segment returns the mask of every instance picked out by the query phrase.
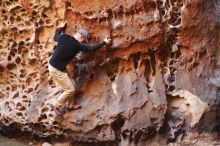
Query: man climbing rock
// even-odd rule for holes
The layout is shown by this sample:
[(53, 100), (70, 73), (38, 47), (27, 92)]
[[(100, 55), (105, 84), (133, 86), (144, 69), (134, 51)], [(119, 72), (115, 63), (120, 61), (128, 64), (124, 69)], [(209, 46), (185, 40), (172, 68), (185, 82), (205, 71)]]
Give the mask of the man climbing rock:
[(54, 81), (55, 82), (63, 89), (63, 93), (58, 97), (55, 103), (56, 104), (53, 104), (52, 108), (56, 113), (57, 114), (62, 114), (62, 109), (66, 102), (68, 102), (68, 110), (72, 110), (80, 108), (81, 106), (77, 104), (74, 104), (73, 100), (70, 98), (74, 98), (75, 87), (75, 83), (73, 79), (69, 76), (69, 74), (66, 69), (66, 65), (75, 57), (78, 52), (83, 51), (95, 51), (108, 44), (112, 41), (107, 36), (101, 43), (93, 45), (92, 44), (88, 44), (88, 36), (89, 36), (88, 32), (84, 29), (80, 29), (72, 36), (64, 33), (67, 26), (67, 24), (63, 23), (60, 28), (57, 29), (54, 36), (54, 41), (58, 42), (58, 43), (52, 56), (49, 62), (49, 71), (50, 75)]

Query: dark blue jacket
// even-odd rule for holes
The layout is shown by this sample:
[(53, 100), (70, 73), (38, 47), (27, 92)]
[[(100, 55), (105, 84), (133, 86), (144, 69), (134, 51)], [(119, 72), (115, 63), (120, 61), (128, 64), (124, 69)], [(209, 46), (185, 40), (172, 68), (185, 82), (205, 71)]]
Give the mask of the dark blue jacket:
[(52, 66), (61, 71), (62, 71), (66, 70), (66, 66), (76, 55), (79, 51), (93, 51), (97, 50), (107, 44), (104, 41), (100, 43), (95, 45), (79, 43), (75, 38), (71, 36), (66, 34), (62, 34), (62, 33), (64, 30), (64, 28), (58, 28), (55, 33), (54, 37), (54, 41), (58, 42), (57, 47), (56, 45), (55, 51), (52, 56), (49, 62)]

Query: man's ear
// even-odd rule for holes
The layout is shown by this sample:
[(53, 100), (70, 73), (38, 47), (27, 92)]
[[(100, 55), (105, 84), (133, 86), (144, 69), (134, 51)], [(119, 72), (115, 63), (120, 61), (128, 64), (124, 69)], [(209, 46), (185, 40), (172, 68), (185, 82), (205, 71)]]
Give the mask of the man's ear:
[(81, 35), (80, 34), (80, 38), (83, 42), (84, 41), (84, 37)]

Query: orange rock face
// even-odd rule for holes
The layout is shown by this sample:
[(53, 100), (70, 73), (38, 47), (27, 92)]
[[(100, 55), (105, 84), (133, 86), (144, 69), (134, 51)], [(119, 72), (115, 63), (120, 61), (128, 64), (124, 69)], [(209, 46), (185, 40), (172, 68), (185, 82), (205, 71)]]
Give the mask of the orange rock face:
[[(3, 133), (16, 130), (24, 131), (40, 137), (48, 137), (61, 138), (65, 137), (67, 141), (117, 143), (123, 146), (133, 144), (146, 145), (147, 141), (165, 129), (165, 139), (171, 140), (183, 139), (185, 134), (192, 128), (209, 130), (218, 129), (218, 115), (219, 83), (219, 66), (218, 35), (220, 10), (218, 1), (196, 0), (112, 0), (105, 1), (101, 0), (45, 0), (41, 1), (33, 0), (2, 0), (0, 4), (0, 86), (0, 123)], [(52, 55), (55, 44), (53, 37), (55, 30), (63, 21), (67, 21), (67, 34), (73, 34), (80, 28), (86, 28), (90, 33), (90, 42), (96, 43), (104, 39), (107, 34), (112, 38), (112, 44), (95, 52), (86, 53), (82, 52), (76, 56), (67, 68), (76, 82), (76, 100), (84, 107), (79, 110), (66, 113), (61, 119), (56, 119), (48, 104), (54, 101), (62, 91), (54, 83), (48, 74), (48, 61)]]

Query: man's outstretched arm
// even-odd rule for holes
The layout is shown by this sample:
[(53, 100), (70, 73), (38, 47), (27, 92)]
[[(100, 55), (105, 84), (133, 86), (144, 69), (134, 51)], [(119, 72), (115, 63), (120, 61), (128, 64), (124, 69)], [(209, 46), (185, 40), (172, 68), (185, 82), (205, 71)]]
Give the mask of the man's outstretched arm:
[(81, 43), (80, 46), (80, 50), (83, 51), (95, 51), (110, 43), (111, 41), (112, 40), (108, 38), (108, 36), (104, 39), (105, 40), (98, 44), (93, 45), (95, 44), (87, 44)]
[(101, 48), (106, 45), (106, 42), (102, 41), (104, 42), (102, 42), (98, 44), (87, 44), (81, 43), (81, 45), (80, 50), (83, 51), (95, 51)]

